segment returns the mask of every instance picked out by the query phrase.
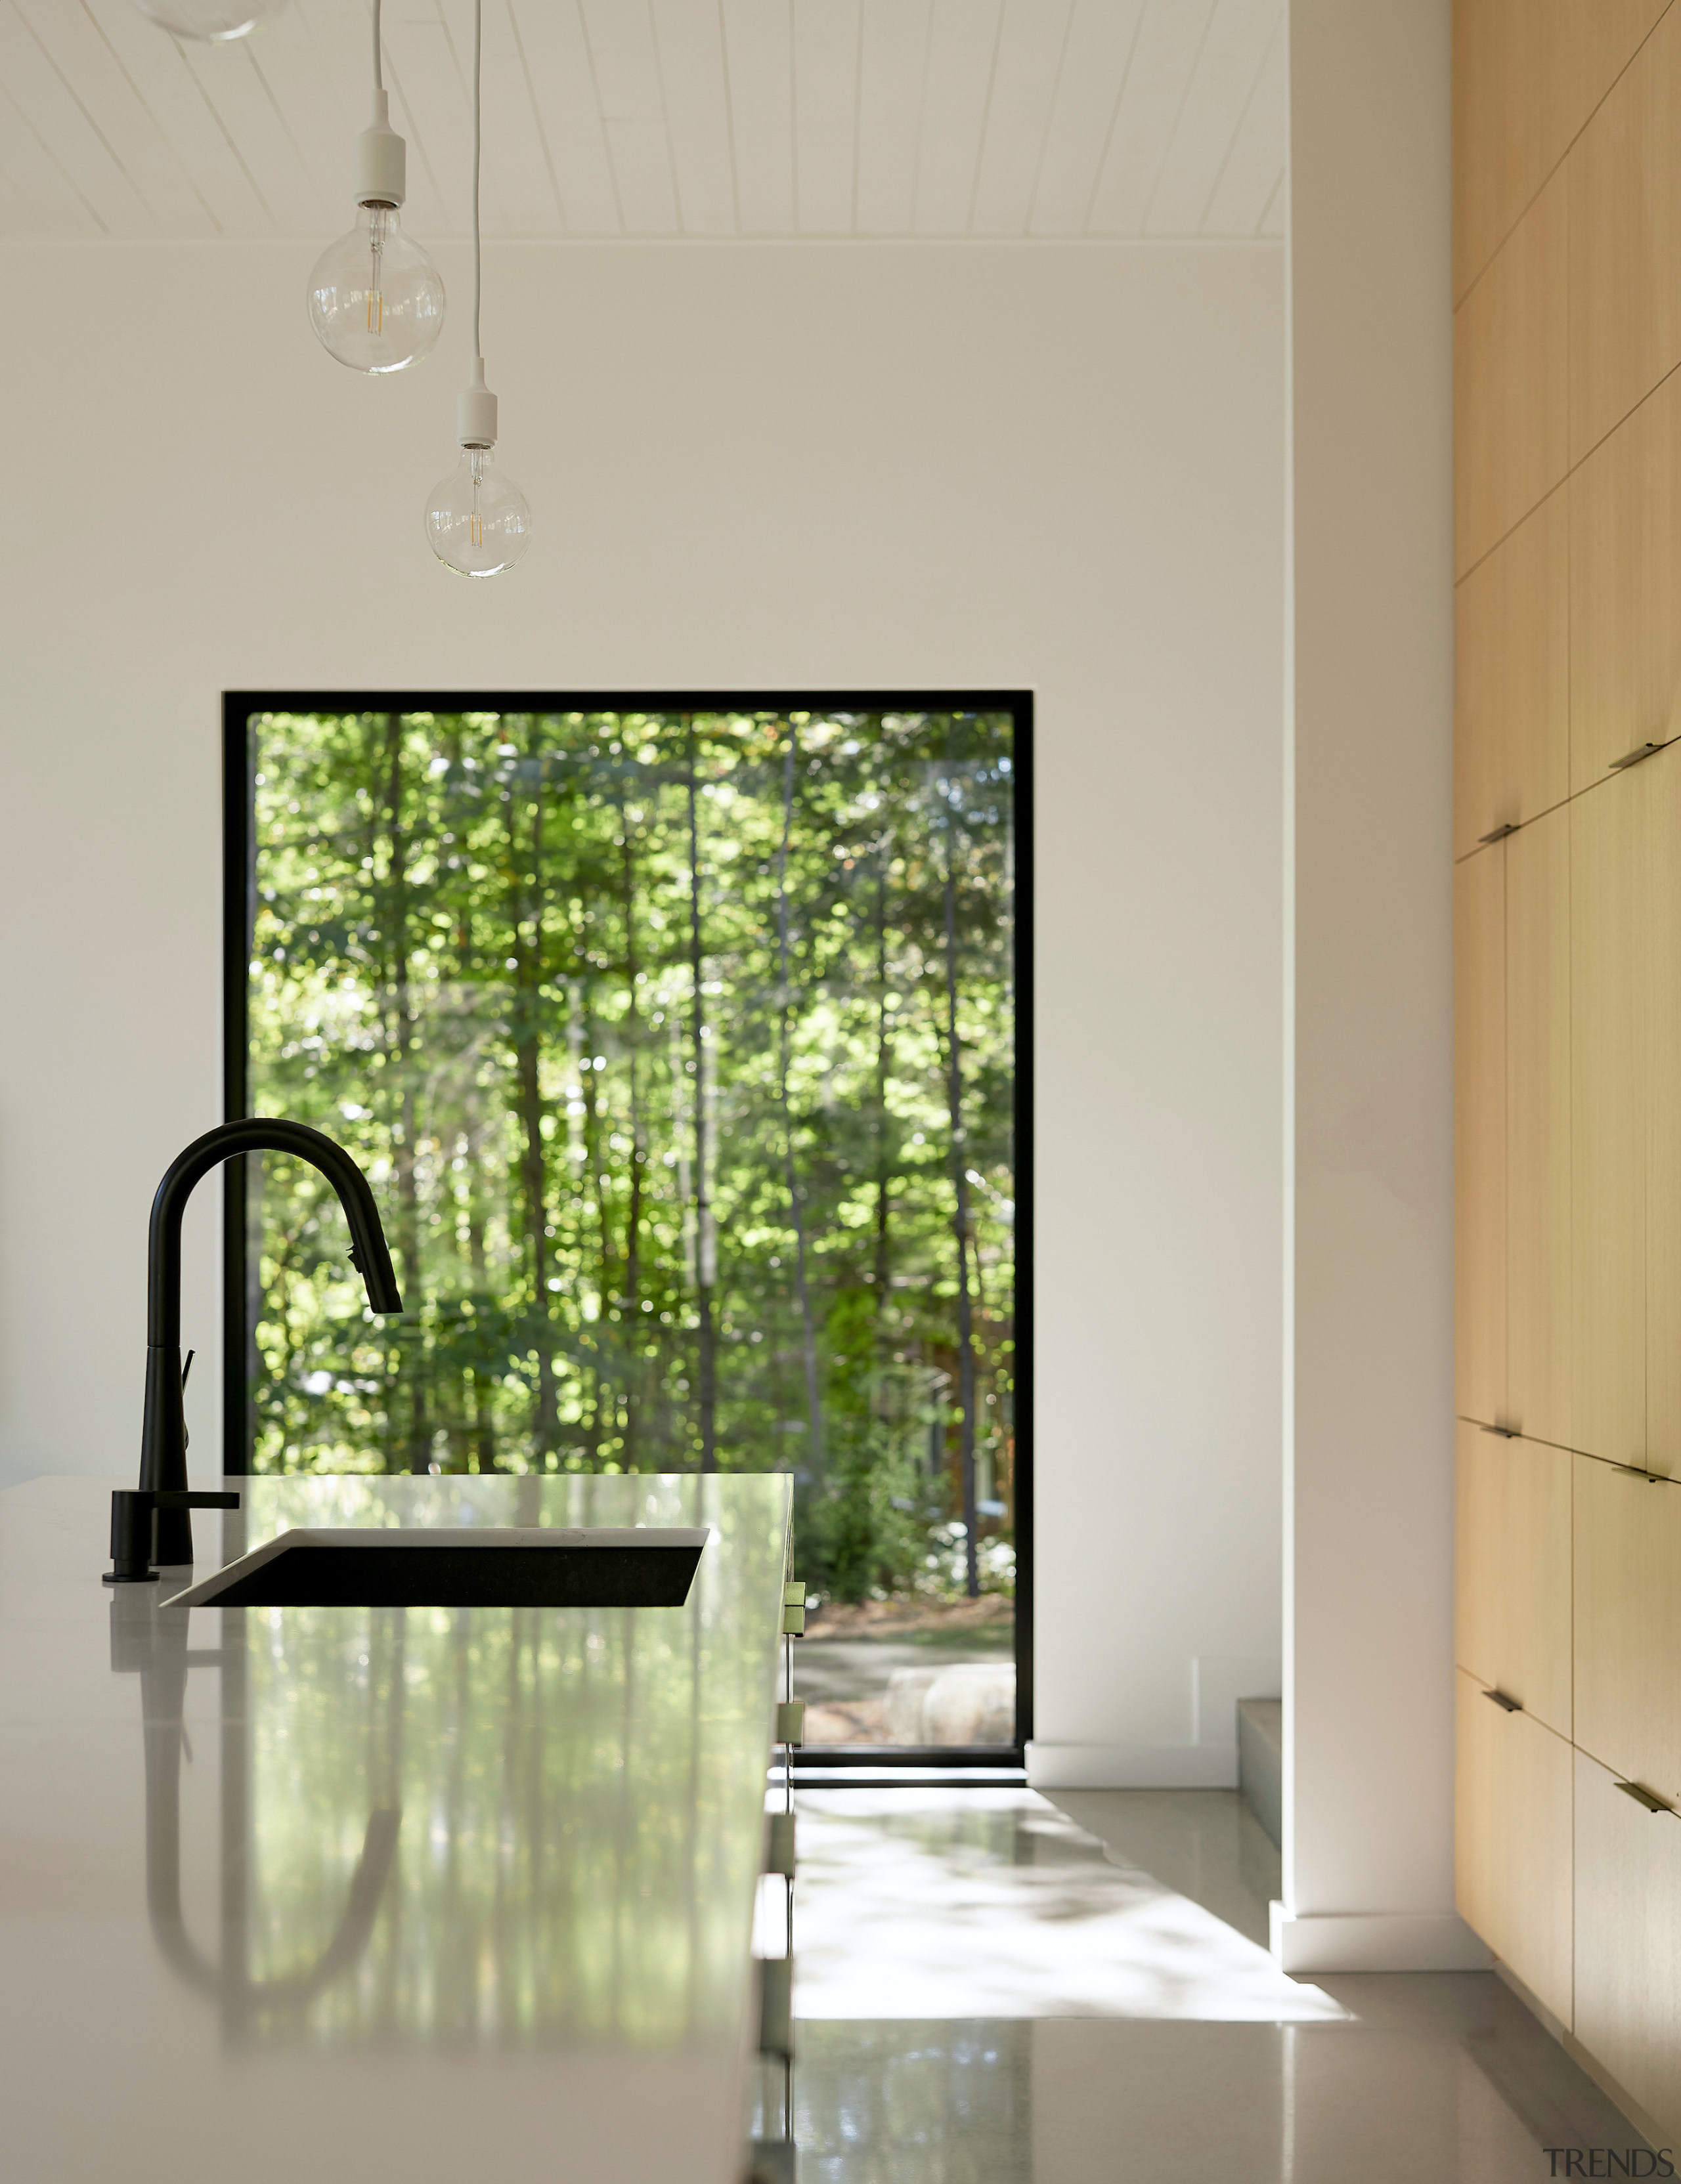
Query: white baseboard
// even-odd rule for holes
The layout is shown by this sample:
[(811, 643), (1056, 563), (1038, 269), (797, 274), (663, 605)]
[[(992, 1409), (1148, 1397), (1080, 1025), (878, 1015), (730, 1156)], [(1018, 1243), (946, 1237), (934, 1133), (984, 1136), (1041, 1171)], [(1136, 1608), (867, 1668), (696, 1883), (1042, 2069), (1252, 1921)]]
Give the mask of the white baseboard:
[(1372, 1972), (1487, 1970), (1494, 1961), (1488, 1950), (1456, 1914), (1339, 1914), (1293, 1916), (1276, 1900), (1271, 1906), (1271, 1947), (1280, 1969), (1288, 1975)]
[(1147, 1746), (1124, 1744), (1061, 1743), (1032, 1741), (1025, 1747), (1025, 1763), (1030, 1786), (1040, 1789), (1235, 1788), (1238, 1781), (1237, 1744)]

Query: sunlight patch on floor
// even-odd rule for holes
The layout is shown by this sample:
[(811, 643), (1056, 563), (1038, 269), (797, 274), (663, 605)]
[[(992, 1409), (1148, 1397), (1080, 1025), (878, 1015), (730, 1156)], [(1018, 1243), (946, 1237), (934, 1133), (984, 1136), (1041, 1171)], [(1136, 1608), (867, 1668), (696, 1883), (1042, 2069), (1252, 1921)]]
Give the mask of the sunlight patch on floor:
[(1284, 1977), (1266, 1951), (1146, 1872), (1111, 1864), (1101, 1845), (1032, 1791), (894, 1790), (805, 1792), (797, 1797), (799, 1872), (794, 1935), (796, 2014), (809, 2020), (918, 2020), (1075, 2016), (1301, 2023), (1346, 2020), (1349, 2014), (1319, 1989)]

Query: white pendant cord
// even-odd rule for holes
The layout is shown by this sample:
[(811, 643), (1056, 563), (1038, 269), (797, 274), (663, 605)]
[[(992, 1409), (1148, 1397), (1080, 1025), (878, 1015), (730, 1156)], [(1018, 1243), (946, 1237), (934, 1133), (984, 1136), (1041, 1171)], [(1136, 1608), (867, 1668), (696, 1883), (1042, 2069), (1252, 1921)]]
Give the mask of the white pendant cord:
[(481, 80), (482, 31), (482, 0), (474, 0), (473, 131), (472, 217), (473, 220), (474, 296), (473, 309), (473, 357), (479, 359), (483, 354), (480, 325), (482, 276), (482, 251), (480, 226), (480, 178), (482, 118)]
[(382, 0), (372, 0), (373, 75), (373, 84), (376, 93), (383, 91), (381, 17)]

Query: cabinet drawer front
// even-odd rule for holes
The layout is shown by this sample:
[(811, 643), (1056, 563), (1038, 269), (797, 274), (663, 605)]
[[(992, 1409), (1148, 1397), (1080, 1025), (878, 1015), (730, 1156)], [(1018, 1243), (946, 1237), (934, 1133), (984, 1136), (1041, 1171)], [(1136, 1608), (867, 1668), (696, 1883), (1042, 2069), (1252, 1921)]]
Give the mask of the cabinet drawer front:
[(1572, 1752), (1569, 1745), (1524, 1711), (1508, 1712), (1489, 1701), (1479, 1680), (1460, 1671), (1458, 1682), (1458, 1764), (1456, 1781), (1457, 1901), (1460, 1915), (1543, 2003), (1568, 2026), (1572, 2010)]
[(1661, 754), (1576, 798), (1570, 811), (1572, 1268), (1571, 1400), (1575, 1446), (1614, 1462), (1645, 1462), (1646, 1453), (1645, 1135), (1649, 1021), (1646, 861), (1651, 785)]
[(1567, 481), (1463, 580), (1458, 593), (1455, 660), (1455, 855), (1466, 856), (1498, 826), (1521, 824), (1564, 802), (1569, 792), (1569, 490)]
[(1681, 1798), (1681, 1487), (1578, 1456), (1574, 1460), (1574, 1736), (1578, 1747), (1620, 1774), (1645, 1783), (1668, 1801)]
[(1460, 1666), (1485, 1684), (1498, 1686), (1560, 1735), (1568, 1737), (1572, 1729), (1572, 1456), (1561, 1450), (1522, 1440), (1506, 1440), (1462, 1424), (1458, 1436), (1457, 1658)]
[(1570, 815), (1558, 809), (1506, 840), (1506, 1157), (1507, 1404), (1509, 1422), (1536, 1439), (1563, 1446), (1576, 1446), (1571, 1399), (1571, 1150)]
[(1624, 2090), (1663, 2126), (1667, 2138), (1681, 2135), (1681, 1819), (1667, 1812), (1653, 1813), (1617, 1787), (1617, 1776), (1578, 1752), (1576, 1760), (1575, 1854), (1575, 2034)]
[(1460, 1416), (1493, 1424), (1505, 1422), (1507, 1412), (1506, 1132), (1505, 1128), (1505, 847), (1496, 842), (1456, 866), (1455, 876), (1455, 1407)]

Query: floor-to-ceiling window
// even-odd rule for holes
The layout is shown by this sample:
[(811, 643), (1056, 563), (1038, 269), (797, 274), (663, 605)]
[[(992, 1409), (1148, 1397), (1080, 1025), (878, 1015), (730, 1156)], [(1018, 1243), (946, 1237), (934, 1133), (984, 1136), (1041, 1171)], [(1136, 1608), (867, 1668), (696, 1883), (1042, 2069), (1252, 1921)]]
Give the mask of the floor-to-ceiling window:
[(1024, 1084), (1019, 1054), (1029, 710), (1025, 699), (332, 699), (293, 695), (228, 701), (230, 1106), (311, 1123), (349, 1147), (374, 1182), (409, 1309), (396, 1323), (366, 1318), (332, 1203), (314, 1171), (272, 1156), (244, 1162), (230, 1228), (231, 1443), (253, 1470), (600, 1472), (782, 1468), (796, 1477), (798, 1563), (816, 1606), (798, 1662), (812, 1747), (1005, 1747), (1018, 1743), (1018, 1557), (1027, 1511), (1025, 1273), (1017, 1254)]

